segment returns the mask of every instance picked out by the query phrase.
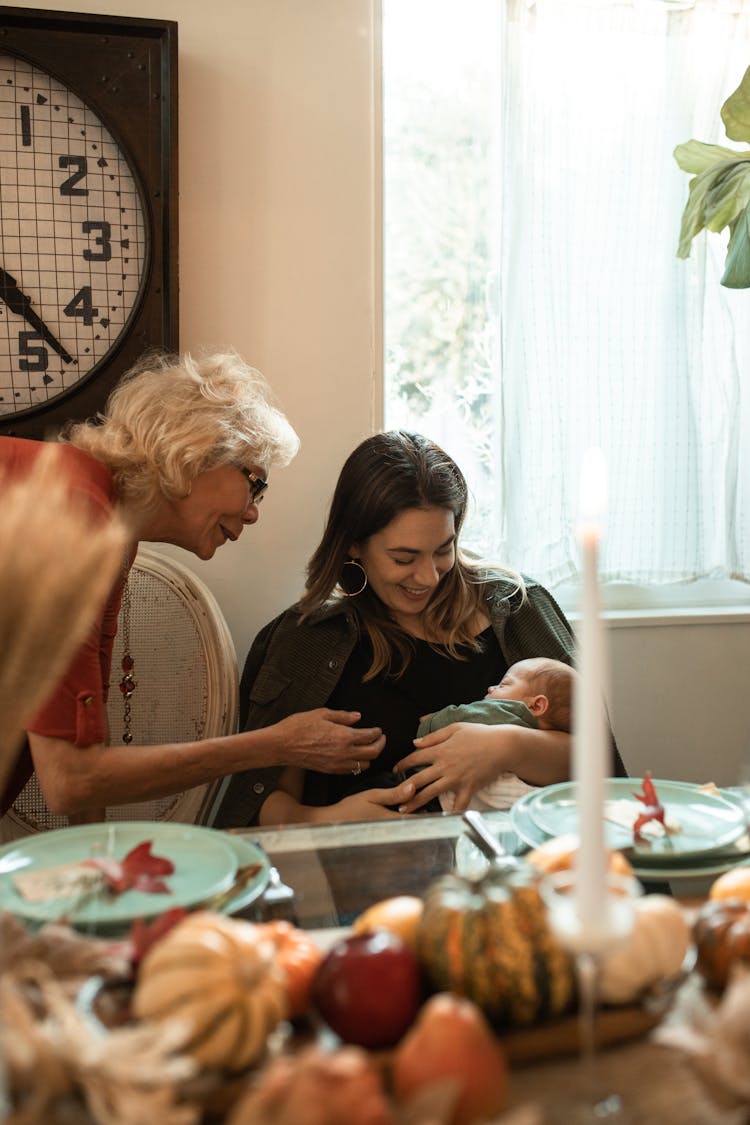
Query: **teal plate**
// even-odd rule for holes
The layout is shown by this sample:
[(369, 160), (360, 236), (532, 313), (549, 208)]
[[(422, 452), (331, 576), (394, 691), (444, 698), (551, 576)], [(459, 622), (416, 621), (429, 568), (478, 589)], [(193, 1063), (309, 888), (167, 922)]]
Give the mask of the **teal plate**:
[[(667, 861), (703, 858), (709, 853), (721, 851), (740, 837), (746, 830), (746, 814), (741, 802), (728, 794), (702, 793), (696, 784), (655, 779), (654, 786), (668, 817), (680, 825), (680, 832), (651, 839), (646, 843), (634, 845), (632, 830), (605, 820), (605, 834), (608, 847), (628, 849), (629, 858), (636, 856), (639, 862), (663, 865)], [(526, 796), (530, 798), (527, 807), (529, 815), (539, 829), (549, 836), (559, 836), (578, 832), (578, 814), (575, 782), (565, 782), (546, 787)], [(617, 778), (605, 780), (605, 801), (631, 800), (635, 813), (640, 804), (633, 795), (642, 789), (642, 778)]]
[[(237, 850), (228, 834), (202, 827), (168, 822), (138, 821), (77, 826), (30, 836), (0, 848), (0, 908), (30, 921), (39, 922), (54, 921), (64, 916), (71, 924), (79, 928), (124, 926), (136, 918), (152, 918), (174, 907), (189, 908), (232, 886), (239, 863)], [(55, 898), (33, 904), (23, 898), (14, 884), (13, 874), (44, 869), (97, 856), (108, 856), (120, 861), (135, 845), (151, 840), (153, 854), (171, 859), (175, 868), (173, 874), (164, 877), (170, 893), (151, 894), (129, 890), (115, 897), (102, 892)]]
[[(661, 866), (650, 863), (642, 864), (634, 854), (628, 856), (636, 876), (641, 882), (671, 881), (679, 879), (717, 876), (737, 865), (750, 862), (750, 843), (744, 835), (719, 853), (712, 853), (701, 859), (688, 860), (683, 856), (669, 863), (663, 856)], [(527, 794), (514, 803), (510, 810), (511, 823), (514, 831), (529, 848), (541, 847), (551, 837), (537, 826), (528, 809), (529, 800), (535, 794)]]
[(552, 837), (539, 827), (528, 810), (529, 799), (537, 794), (529, 793), (516, 800), (510, 808), (510, 818), (512, 827), (521, 840), (531, 848), (535, 848), (543, 844)]
[(234, 850), (239, 868), (252, 864), (258, 864), (260, 868), (258, 874), (229, 900), (220, 907), (221, 912), (230, 915), (245, 909), (260, 897), (268, 885), (270, 874), (270, 861), (265, 852), (256, 842), (247, 840), (237, 836), (225, 834), (224, 839)]

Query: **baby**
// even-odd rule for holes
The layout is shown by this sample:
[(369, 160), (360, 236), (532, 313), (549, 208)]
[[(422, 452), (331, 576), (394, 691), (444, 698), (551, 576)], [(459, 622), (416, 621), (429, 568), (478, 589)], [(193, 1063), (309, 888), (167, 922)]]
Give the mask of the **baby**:
[[(532, 658), (517, 662), (510, 667), (499, 684), (491, 687), (483, 700), (463, 705), (451, 705), (422, 718), (417, 733), (418, 738), (455, 722), (475, 722), (487, 724), (511, 724), (540, 729), (570, 732), (573, 686), (576, 673), (571, 667), (559, 661), (546, 658)], [(535, 789), (510, 772), (503, 772), (489, 785), (476, 792), (469, 806), (478, 810), (507, 809), (518, 798)], [(446, 812), (453, 812), (454, 794), (449, 791), (440, 796), (441, 809)]]

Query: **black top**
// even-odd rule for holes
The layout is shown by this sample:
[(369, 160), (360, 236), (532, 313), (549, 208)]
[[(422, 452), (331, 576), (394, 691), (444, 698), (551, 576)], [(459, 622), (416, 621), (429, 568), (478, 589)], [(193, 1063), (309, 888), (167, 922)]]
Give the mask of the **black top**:
[(337, 685), (327, 702), (329, 708), (361, 711), (360, 727), (380, 726), (386, 736), (386, 747), (361, 775), (335, 775), (307, 772), (302, 803), (310, 805), (327, 805), (365, 789), (391, 787), (401, 780), (392, 771), (392, 767), (414, 749), (413, 740), (421, 717), (451, 704), (468, 703), (484, 697), (489, 686), (499, 683), (508, 668), (492, 628), (488, 627), (480, 636), (481, 647), (479, 651), (464, 650), (465, 659), (457, 659), (419, 639), (414, 639), (415, 653), (404, 673), (399, 677), (382, 673), (363, 683), (363, 678), (371, 662), (371, 646), (364, 637), (355, 648)]

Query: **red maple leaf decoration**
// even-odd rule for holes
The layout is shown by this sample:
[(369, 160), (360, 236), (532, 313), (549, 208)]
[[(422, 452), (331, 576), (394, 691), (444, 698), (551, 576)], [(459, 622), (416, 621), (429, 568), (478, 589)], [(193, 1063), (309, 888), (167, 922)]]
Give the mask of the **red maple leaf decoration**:
[(119, 894), (129, 889), (133, 889), (146, 893), (170, 894), (170, 887), (159, 877), (174, 873), (174, 864), (168, 858), (152, 855), (151, 850), (153, 841), (149, 840), (137, 845), (120, 861), (105, 857), (94, 857), (85, 861), (85, 865), (95, 867), (103, 873), (109, 891), (113, 894)]
[(634, 793), (633, 796), (644, 804), (645, 808), (636, 819), (633, 826), (634, 843), (642, 842), (644, 838), (640, 830), (648, 821), (655, 820), (664, 825), (665, 821), (665, 811), (659, 799), (651, 778), (651, 771), (646, 771), (642, 784), (643, 793)]
[(188, 910), (183, 907), (174, 907), (149, 922), (141, 918), (133, 919), (126, 942), (127, 955), (134, 966), (138, 966), (148, 950), (159, 941), (176, 925), (184, 918), (188, 916)]

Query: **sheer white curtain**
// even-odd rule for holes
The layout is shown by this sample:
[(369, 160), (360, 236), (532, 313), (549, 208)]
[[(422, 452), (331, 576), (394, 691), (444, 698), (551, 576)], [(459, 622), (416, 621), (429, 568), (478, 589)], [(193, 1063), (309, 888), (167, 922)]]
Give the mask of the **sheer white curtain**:
[[(470, 534), (475, 545), (552, 585), (570, 578), (578, 569), (575, 530), (580, 458), (590, 444), (603, 447), (608, 467), (609, 503), (602, 567), (605, 579), (659, 584), (701, 577), (750, 577), (750, 292), (721, 288), (726, 239), (716, 234), (697, 238), (688, 262), (675, 258), (688, 181), (671, 156), (676, 145), (693, 138), (727, 145), (719, 110), (750, 64), (750, 0), (685, 3), (556, 0), (430, 3), (433, 22), (461, 7), (483, 24), (485, 39), (468, 52), (467, 76), (476, 102), (476, 162), (484, 169), (464, 224), (483, 224), (485, 256), (466, 248), (464, 293), (449, 298), (443, 325), (462, 360), (458, 374), (406, 351), (422, 346), (408, 319), (419, 302), (400, 297), (399, 275), (410, 269), (410, 286), (435, 285), (435, 265), (420, 275), (418, 225), (434, 225), (433, 247), (443, 239), (455, 182), (434, 188), (434, 201), (408, 198), (409, 160), (395, 144), (407, 111), (396, 103), (400, 92), (441, 78), (408, 73), (389, 51), (397, 30), (389, 5), (409, 6), (414, 0), (384, 0), (386, 328), (386, 424), (417, 428), (441, 441), (463, 466), (477, 501)], [(482, 329), (462, 333), (462, 303), (480, 282)]]

